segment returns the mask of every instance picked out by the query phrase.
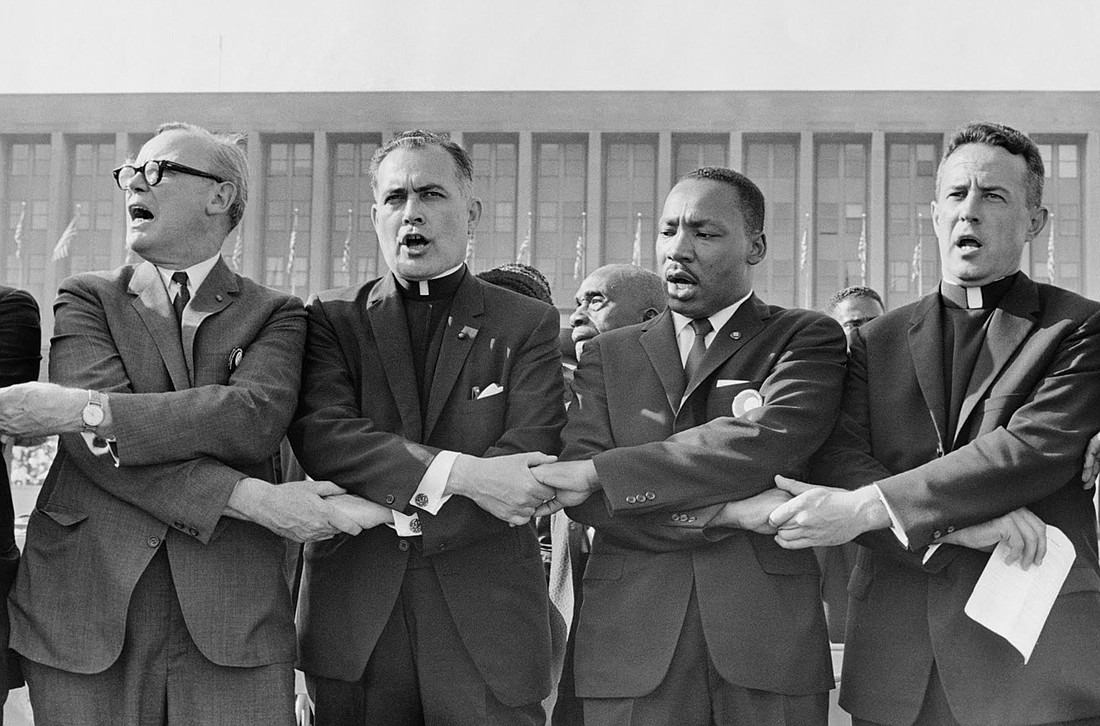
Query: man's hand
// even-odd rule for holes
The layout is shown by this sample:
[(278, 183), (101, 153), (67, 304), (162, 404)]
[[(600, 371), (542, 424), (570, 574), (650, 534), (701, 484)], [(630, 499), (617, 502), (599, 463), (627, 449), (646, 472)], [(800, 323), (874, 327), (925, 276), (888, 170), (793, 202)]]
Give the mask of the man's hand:
[(1086, 490), (1090, 489), (1096, 485), (1098, 475), (1100, 475), (1100, 433), (1096, 433), (1090, 440), (1087, 445), (1082, 473), (1082, 481)]
[(0, 389), (0, 432), (19, 437), (33, 437), (82, 431), (82, 411), (88, 400), (88, 391), (80, 389), (67, 388), (51, 383), (29, 382), (10, 386)]
[(1020, 508), (995, 519), (958, 530), (937, 541), (946, 544), (952, 544), (973, 549), (990, 552), (1002, 541), (1006, 542), (1009, 548), (1006, 558), (1007, 565), (1016, 562), (1025, 570), (1032, 566), (1041, 564), (1046, 552), (1046, 525), (1041, 519), (1025, 508)]
[(225, 515), (256, 523), (283, 537), (296, 542), (308, 542), (328, 539), (341, 532), (356, 536), (363, 527), (336, 504), (324, 498), (344, 494), (345, 490), (329, 481), (294, 481), (276, 485), (255, 478), (245, 478), (238, 482), (226, 505)]
[(775, 535), (779, 529), (770, 522), (770, 516), (774, 510), (792, 499), (792, 494), (782, 489), (775, 488), (746, 499), (726, 503), (706, 525), (742, 529), (768, 535)]
[(546, 516), (570, 506), (576, 506), (586, 501), (591, 494), (600, 488), (597, 471), (591, 460), (579, 461), (559, 462), (542, 465), (531, 470), (536, 479), (555, 490), (555, 497), (541, 504), (536, 510), (534, 516)]
[(379, 525), (394, 522), (393, 511), (389, 508), (365, 498), (350, 494), (338, 494), (325, 497), (325, 501), (334, 506), (353, 520), (363, 529), (369, 529)]
[(481, 458), (460, 454), (454, 461), (444, 493), (466, 496), (487, 512), (512, 525), (525, 524), (531, 519), (539, 505), (554, 498), (555, 491), (539, 482), (531, 473), (530, 468), (555, 461), (555, 457), (536, 452), (496, 457)]
[(775, 479), (777, 487), (794, 495), (791, 500), (775, 509), (769, 517), (769, 523), (778, 529), (775, 539), (780, 546), (790, 549), (838, 545), (850, 541), (863, 532), (890, 526), (889, 516), (874, 487), (866, 487), (853, 491), (832, 487), (812, 485), (777, 475)]

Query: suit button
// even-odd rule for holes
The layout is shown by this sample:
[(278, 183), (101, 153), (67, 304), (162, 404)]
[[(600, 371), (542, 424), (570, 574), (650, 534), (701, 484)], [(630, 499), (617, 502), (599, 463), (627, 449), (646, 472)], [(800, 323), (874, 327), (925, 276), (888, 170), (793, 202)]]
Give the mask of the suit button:
[(182, 530), (186, 530), (185, 526), (180, 522), (176, 521), (178, 522), (173, 523), (173, 526), (177, 529)]
[(437, 549), (439, 551), (443, 551), (446, 549), (447, 545), (445, 543), (442, 543), (438, 544)]
[(160, 545), (161, 541), (160, 537), (154, 536), (149, 536), (147, 539), (147, 545), (151, 548), (156, 548)]
[(693, 522), (696, 521), (696, 517), (694, 516), (689, 516), (688, 520), (689, 522)]
[(935, 532), (934, 530), (933, 537), (934, 539), (938, 539), (942, 537), (942, 533), (940, 530), (936, 530)]
[(954, 532), (955, 531), (955, 527), (953, 526), (948, 526), (947, 529), (947, 531), (949, 534)]
[(408, 541), (404, 539), (400, 539), (398, 543), (398, 549), (403, 552), (409, 550), (409, 545)]
[(652, 501), (656, 498), (654, 493), (652, 492), (646, 492), (645, 497), (645, 499)]
[(198, 535), (198, 530), (194, 528), (190, 528), (188, 531), (189, 535), (197, 537)]
[(390, 494), (389, 494), (385, 496), (385, 501), (387, 505), (393, 504), (395, 500), (395, 499), (394, 495)]
[(671, 521), (679, 521), (679, 515), (675, 513), (674, 513), (670, 515)]
[(414, 501), (415, 505), (422, 508), (428, 505), (429, 500), (427, 494), (420, 493), (416, 495)]
[(632, 504), (636, 503), (636, 497), (632, 495), (630, 495), (626, 497), (626, 502)]

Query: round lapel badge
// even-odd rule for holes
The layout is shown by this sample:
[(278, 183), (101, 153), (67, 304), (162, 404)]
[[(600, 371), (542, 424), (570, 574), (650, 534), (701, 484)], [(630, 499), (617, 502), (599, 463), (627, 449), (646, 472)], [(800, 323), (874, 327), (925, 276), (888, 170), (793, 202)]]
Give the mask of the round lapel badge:
[(732, 403), (732, 412), (734, 417), (741, 417), (751, 410), (761, 407), (763, 405), (763, 401), (758, 391), (751, 389), (747, 389), (736, 394)]

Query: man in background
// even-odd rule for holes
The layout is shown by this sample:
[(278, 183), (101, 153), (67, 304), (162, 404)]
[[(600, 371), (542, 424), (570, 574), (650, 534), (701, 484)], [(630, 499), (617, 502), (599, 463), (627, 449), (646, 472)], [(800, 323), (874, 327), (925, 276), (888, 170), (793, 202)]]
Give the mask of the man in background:
[(830, 299), (827, 309), (829, 315), (839, 322), (844, 329), (846, 336), (850, 341), (854, 331), (866, 323), (884, 313), (884, 305), (880, 295), (871, 288), (863, 286), (850, 286), (836, 292)]

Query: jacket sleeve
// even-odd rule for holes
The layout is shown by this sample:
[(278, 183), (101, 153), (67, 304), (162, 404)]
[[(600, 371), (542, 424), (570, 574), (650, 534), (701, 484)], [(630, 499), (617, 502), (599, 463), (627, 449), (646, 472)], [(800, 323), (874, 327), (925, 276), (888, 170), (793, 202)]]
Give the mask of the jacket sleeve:
[(12, 290), (0, 298), (0, 387), (38, 380), (41, 357), (40, 350), (41, 340), (39, 312), (36, 302), (30, 294), (21, 290)]

